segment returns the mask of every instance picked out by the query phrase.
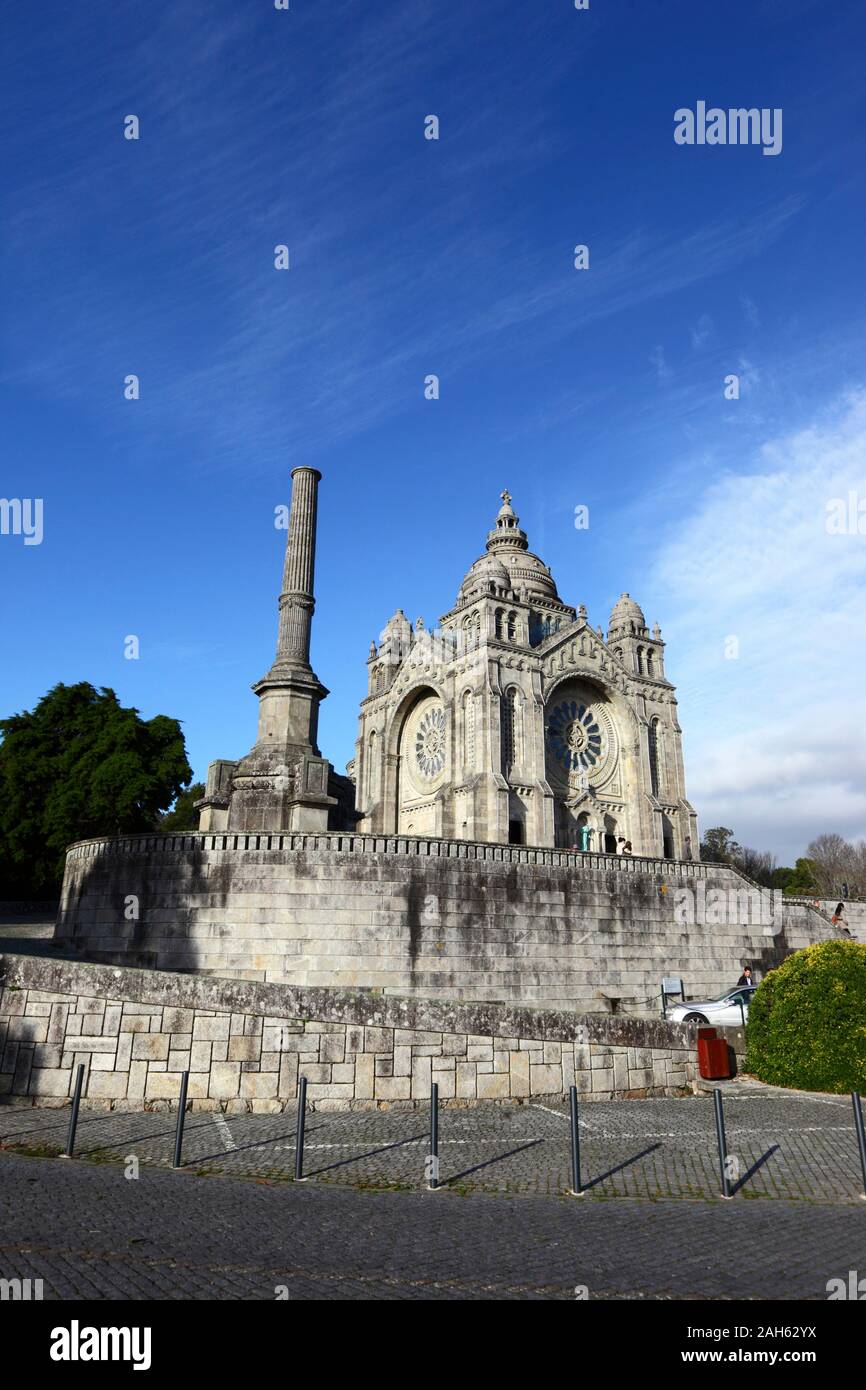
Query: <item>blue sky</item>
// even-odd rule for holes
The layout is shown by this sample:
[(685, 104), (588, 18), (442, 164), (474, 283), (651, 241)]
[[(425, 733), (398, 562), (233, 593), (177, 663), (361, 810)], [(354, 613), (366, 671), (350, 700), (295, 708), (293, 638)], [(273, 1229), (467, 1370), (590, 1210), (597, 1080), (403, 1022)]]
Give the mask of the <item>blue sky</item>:
[[(533, 546), (552, 567), (562, 595), (603, 625), (619, 592), (629, 590), (664, 630), (669, 677), (678, 685), (689, 791), (704, 826), (725, 822), (744, 841), (791, 860), (815, 833), (866, 836), (864, 721), (866, 534), (827, 534), (827, 503), (852, 491), (866, 503), (863, 14), (858, 6), (761, 0), (715, 5), (551, 1), (293, 0), (287, 13), (265, 1), (48, 4), (4, 7), (3, 172), (2, 496), (44, 499), (43, 544), (0, 535), (0, 711), (29, 708), (52, 683), (85, 680), (114, 687), (124, 702), (182, 719), (197, 778), (212, 758), (242, 756), (255, 738), (254, 682), (272, 660), (284, 532), (273, 529), (274, 507), (289, 500), (291, 468), (305, 462), (322, 470), (314, 667), (332, 693), (322, 709), (320, 745), (340, 770), (352, 754), (368, 644), (397, 606), (430, 625), (450, 607), (508, 486)], [(697, 104), (783, 109), (783, 150), (676, 145), (673, 111)], [(290, 246), (291, 270), (274, 270), (273, 247)], [(573, 269), (575, 244), (590, 246), (590, 269)], [(124, 400), (126, 374), (140, 376), (141, 399)], [(427, 374), (441, 377), (440, 400), (423, 399)], [(124, 660), (125, 635), (140, 637), (140, 660)], [(127, 114), (140, 117), (140, 140), (122, 138)], [(727, 374), (740, 376), (740, 400), (724, 400)], [(440, 140), (424, 140), (426, 115), (440, 117)], [(589, 530), (574, 529), (576, 505), (590, 506)]]

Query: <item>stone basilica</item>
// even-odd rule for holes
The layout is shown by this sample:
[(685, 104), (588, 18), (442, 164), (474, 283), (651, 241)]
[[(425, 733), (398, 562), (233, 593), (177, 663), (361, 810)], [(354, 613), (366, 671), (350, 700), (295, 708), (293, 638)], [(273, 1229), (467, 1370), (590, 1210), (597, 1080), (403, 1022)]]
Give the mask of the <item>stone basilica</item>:
[(355, 759), (349, 770), (355, 782), (359, 830), (616, 852), (628, 841), (633, 853), (687, 859), (698, 842), (695, 812), (686, 799), (680, 729), (674, 689), (664, 673), (664, 644), (657, 624), (651, 635), (639, 605), (624, 593), (612, 609), (606, 637), (589, 625), (585, 608), (564, 604), (548, 567), (532, 552), (506, 491), (483, 555), (473, 563), (460, 586), (456, 603), (431, 633), (419, 618), (414, 630), (400, 609), (388, 623), (368, 657), (369, 689), (361, 708)]
[[(681, 1087), (671, 1068), (672, 1039), (656, 1019), (651, 1037), (664, 1040), (661, 1060), (631, 1064), (624, 1053), (645, 1053), (622, 1018), (608, 1035), (601, 1013), (652, 1014), (663, 968), (675, 968), (698, 999), (720, 992), (746, 961), (765, 972), (792, 951), (839, 932), (817, 909), (744, 883), (731, 866), (688, 862), (698, 842), (695, 815), (685, 797), (680, 728), (658, 627), (650, 634), (638, 604), (624, 594), (613, 608), (606, 636), (589, 625), (585, 609), (562, 602), (548, 567), (531, 551), (507, 492), (485, 546), (435, 632), (397, 612), (370, 653), (357, 748), (345, 778), (318, 749), (318, 708), (329, 693), (311, 666), (319, 471), (304, 465), (294, 469), (273, 661), (252, 687), (259, 700), (256, 740), (244, 757), (211, 762), (197, 832), (167, 831), (85, 840), (69, 848), (56, 939), (87, 960), (217, 976), (198, 997), (210, 1010), (230, 978), (244, 983), (225, 997), (229, 1010), (309, 1022), (306, 1037), (353, 1023), (310, 1084), (311, 1098), (329, 1105), (427, 1100), (435, 1073), (444, 1098), (492, 1100), (563, 1094), (584, 1068), (582, 1087), (597, 1096)], [(500, 1049), (507, 1071), (488, 1061), (459, 1061), (480, 1027), (499, 1037), (537, 1039), (537, 1010), (583, 1011), (605, 1064), (578, 1062), (576, 1023), (529, 1051)], [(262, 1052), (261, 1075), (221, 1063), (209, 1097), (269, 1108), (294, 1094), (298, 1053), (271, 1054), (268, 1075)], [(684, 932), (676, 891), (722, 893), (730, 921), (709, 924), (701, 911)], [(377, 1057), (390, 1020), (424, 1042)], [(180, 975), (174, 985), (154, 987), (160, 1005), (189, 998)], [(352, 1067), (349, 1036), (377, 1036)], [(496, 1016), (475, 1007), (498, 1002), (529, 1009)], [(440, 1036), (445, 1065), (430, 1061), (431, 1034)], [(611, 1066), (610, 1039), (630, 1041)], [(159, 1074), (147, 1096), (165, 1097), (164, 1074)], [(129, 920), (130, 894), (142, 910)], [(116, 969), (105, 989), (119, 993)]]
[(382, 834), (618, 852), (628, 843), (633, 854), (688, 860), (698, 843), (695, 813), (687, 801), (674, 689), (664, 674), (664, 645), (657, 625), (650, 634), (640, 607), (625, 593), (612, 609), (606, 637), (588, 624), (586, 609), (563, 603), (549, 569), (532, 551), (506, 491), (484, 554), (470, 567), (452, 608), (430, 632), (419, 619), (413, 628), (400, 609), (368, 656), (368, 694), (361, 706), (356, 754), (343, 778), (317, 748), (318, 705), (328, 692), (310, 667), (319, 472), (303, 466), (294, 471), (275, 660), (253, 688), (259, 698), (259, 727), (255, 747), (239, 761), (218, 760), (210, 765), (206, 795), (199, 803), (201, 831), (254, 832), (350, 829)]

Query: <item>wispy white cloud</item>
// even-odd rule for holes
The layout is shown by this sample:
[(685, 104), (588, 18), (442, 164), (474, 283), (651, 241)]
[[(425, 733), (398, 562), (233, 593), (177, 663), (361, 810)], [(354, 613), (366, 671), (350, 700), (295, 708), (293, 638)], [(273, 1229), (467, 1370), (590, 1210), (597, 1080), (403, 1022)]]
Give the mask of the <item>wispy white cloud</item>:
[(667, 363), (663, 345), (657, 343), (650, 352), (648, 360), (650, 364), (654, 369), (658, 382), (666, 382), (670, 377), (671, 373)]
[[(502, 210), (516, 175), (561, 152), (542, 115), (560, 80), (591, 60), (591, 44), (542, 65), (525, 63), (520, 47), (497, 45), (481, 76), (473, 57), (485, 35), (474, 14), (452, 10), (437, 26), (433, 68), (429, 33), (413, 11), (391, 6), (381, 14), (350, 0), (335, 9), (326, 61), (303, 72), (285, 61), (285, 40), (251, 43), (249, 16), (221, 11), (215, 24), (208, 6), (199, 1), (166, 12), (128, 52), (109, 54), (89, 75), (96, 95), (84, 106), (94, 127), (119, 133), (111, 145), (78, 142), (64, 174), (24, 181), (10, 219), (20, 274), (7, 319), (18, 349), (8, 379), (54, 395), (114, 403), (124, 374), (136, 370), (144, 383), (134, 432), (127, 412), (104, 406), (107, 418), (144, 460), (168, 437), (193, 440), (208, 466), (266, 470), (300, 452), (308, 458), (413, 406), (428, 371), (448, 384), (509, 340), (535, 352), (588, 326), (737, 267), (784, 235), (801, 207), (796, 197), (675, 234), (608, 227), (595, 243), (591, 272), (572, 270), (569, 237), (528, 240), (520, 207)], [(421, 139), (427, 89), (471, 61), (473, 91), (435, 146)], [(108, 213), (114, 242), (70, 277), (52, 269), (56, 226), (71, 240), (97, 242)], [(134, 147), (120, 140), (116, 92), (105, 90), (119, 68), (130, 71), (129, 108), (142, 114), (142, 140)], [(521, 98), (526, 119), (509, 128), (502, 115), (502, 93)], [(272, 267), (273, 246), (289, 244), (293, 269), (279, 274)], [(314, 15), (293, 18), (293, 44), (316, 32)], [(502, 175), (481, 181), (471, 175), (492, 159)], [(527, 12), (525, 39), (547, 21)], [(394, 133), (416, 128), (416, 136), (394, 144)], [(34, 295), (42, 306), (38, 327), (31, 322)], [(243, 38), (243, 70), (232, 62)], [(490, 6), (484, 22), (500, 22)]]
[(691, 328), (690, 333), (692, 345), (695, 350), (700, 349), (709, 340), (713, 333), (714, 327), (712, 318), (706, 314), (702, 314), (695, 325)]
[[(722, 474), (680, 518), (657, 552), (649, 589), (675, 597), (665, 627), (672, 678), (677, 682), (684, 728), (688, 787), (705, 826), (721, 823), (732, 827), (740, 840), (775, 851), (790, 861), (817, 834), (831, 830), (856, 839), (866, 835), (866, 533), (831, 534), (827, 525), (830, 503), (854, 493), (866, 503), (866, 389), (847, 395), (806, 429), (766, 441), (747, 472)], [(725, 652), (733, 637), (740, 653), (732, 660)]]

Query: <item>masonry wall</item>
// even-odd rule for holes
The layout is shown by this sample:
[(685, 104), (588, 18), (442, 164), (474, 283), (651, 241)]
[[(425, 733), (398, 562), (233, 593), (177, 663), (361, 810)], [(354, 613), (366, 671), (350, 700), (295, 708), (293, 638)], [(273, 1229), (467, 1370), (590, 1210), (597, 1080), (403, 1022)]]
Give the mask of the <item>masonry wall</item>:
[(569, 1015), (491, 1005), (459, 1005), (338, 990), (297, 990), (290, 987), (5, 955), (0, 960), (0, 1099), (23, 1104), (63, 1105), (71, 1094), (79, 1062), (85, 1065), (84, 1104), (96, 1109), (170, 1108), (178, 1099), (182, 1071), (190, 1070), (189, 1093), (193, 1109), (275, 1113), (296, 1100), (299, 1073), (307, 1076), (309, 1102), (322, 1109), (409, 1107), (427, 1101), (433, 1080), (446, 1104), (562, 1098), (573, 1083), (587, 1100), (677, 1094), (691, 1087), (695, 1077), (693, 1030), (666, 1022)]
[[(805, 904), (788, 905), (721, 866), (408, 837), (326, 833), (255, 835), (199, 833), (88, 841), (70, 848), (56, 937), (87, 959), (312, 986), (376, 988), (388, 993), (446, 999), (503, 1001), (570, 1009), (655, 1015), (663, 975), (680, 975), (691, 998), (714, 995), (735, 984), (746, 962), (761, 975), (792, 950), (838, 934), (824, 915)], [(684, 893), (695, 920), (681, 910)]]

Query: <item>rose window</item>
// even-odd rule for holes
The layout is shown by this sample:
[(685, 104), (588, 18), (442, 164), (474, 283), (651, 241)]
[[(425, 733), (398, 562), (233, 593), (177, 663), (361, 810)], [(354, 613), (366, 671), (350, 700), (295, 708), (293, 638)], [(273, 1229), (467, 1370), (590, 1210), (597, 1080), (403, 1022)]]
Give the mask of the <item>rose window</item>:
[(553, 758), (569, 772), (591, 769), (600, 761), (602, 749), (601, 729), (592, 710), (585, 705), (574, 701), (564, 701), (555, 707), (550, 715), (547, 730), (547, 746)]
[(443, 769), (445, 757), (445, 716), (441, 709), (434, 708), (428, 710), (423, 716), (417, 728), (415, 739), (415, 752), (417, 765), (423, 776), (431, 779), (436, 777)]

